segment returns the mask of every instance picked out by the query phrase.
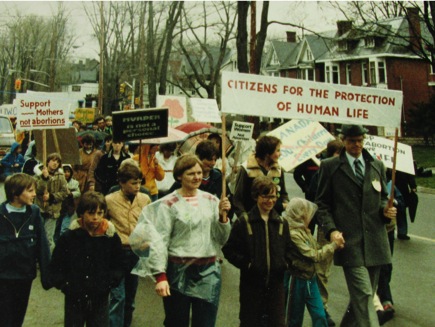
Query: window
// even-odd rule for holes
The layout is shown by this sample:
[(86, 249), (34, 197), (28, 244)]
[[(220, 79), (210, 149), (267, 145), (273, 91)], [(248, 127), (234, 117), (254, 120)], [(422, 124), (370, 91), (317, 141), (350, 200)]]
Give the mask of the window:
[(386, 64), (384, 59), (374, 59), (369, 62), (370, 68), (370, 83), (373, 85), (385, 84), (387, 83), (386, 72)]
[(367, 63), (362, 63), (362, 83), (363, 85), (367, 85), (368, 83), (368, 74)]
[(339, 84), (340, 80), (339, 79), (339, 66), (336, 64), (332, 64), (328, 65), (325, 65), (325, 80), (328, 84), (329, 83)]
[(364, 44), (366, 48), (374, 48), (375, 46), (375, 41), (374, 37), (370, 36), (364, 39)]
[(79, 85), (73, 85), (72, 88), (72, 92), (80, 92), (81, 90), (81, 86)]
[(342, 40), (338, 41), (338, 50), (340, 51), (344, 51), (348, 50), (348, 44), (347, 40)]
[(297, 77), (298, 79), (314, 81), (314, 69), (308, 68), (306, 69), (299, 69), (297, 73)]
[(352, 64), (346, 64), (346, 83), (350, 85), (351, 84), (352, 84), (351, 66), (351, 65)]
[(379, 63), (378, 61), (378, 76), (379, 76), (378, 80), (379, 84), (386, 84), (386, 74), (385, 63), (384, 61), (380, 61)]

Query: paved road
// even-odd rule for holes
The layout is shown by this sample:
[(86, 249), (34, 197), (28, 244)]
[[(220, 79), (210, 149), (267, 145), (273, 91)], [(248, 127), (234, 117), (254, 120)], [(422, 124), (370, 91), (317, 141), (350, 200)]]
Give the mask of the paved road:
[[(434, 276), (435, 248), (435, 194), (420, 193), (420, 202), (416, 222), (409, 227), (411, 241), (396, 241), (393, 262), (394, 269), (393, 273), (392, 288), (396, 311), (395, 318), (383, 326), (390, 327), (435, 327), (434, 292), (435, 287)], [(29, 327), (63, 326), (63, 295), (57, 290), (43, 291), (37, 278), (34, 283), (30, 300), (29, 307), (24, 326)], [(222, 268), (223, 287), (217, 323), (217, 327), (238, 327), (238, 287), (239, 271), (225, 261)], [(164, 317), (161, 299), (154, 292), (152, 283), (148, 280), (141, 279), (137, 297), (137, 306), (132, 327), (153, 327), (162, 326)], [(333, 267), (330, 283), (330, 291), (331, 295), (329, 312), (338, 323), (343, 314), (348, 301), (347, 291), (342, 271), (339, 267)], [(288, 190), (291, 196), (301, 196), (300, 192), (289, 173), (287, 177)], [(303, 327), (311, 325), (311, 320), (306, 313)]]

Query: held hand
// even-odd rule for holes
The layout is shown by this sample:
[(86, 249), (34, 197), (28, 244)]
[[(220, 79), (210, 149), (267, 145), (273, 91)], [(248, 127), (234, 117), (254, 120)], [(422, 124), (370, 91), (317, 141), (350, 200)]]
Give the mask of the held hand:
[(44, 178), (47, 178), (49, 174), (48, 171), (47, 167), (45, 166), (44, 166), (41, 171)]
[(162, 297), (166, 297), (171, 295), (170, 293), (170, 289), (169, 285), (167, 281), (160, 281), (162, 282), (158, 282), (155, 287), (155, 290), (158, 295)]
[(389, 207), (387, 205), (384, 209), (384, 216), (390, 219), (395, 219), (397, 214), (397, 208), (393, 207)]
[(344, 248), (345, 241), (342, 233), (338, 231), (333, 231), (330, 236), (330, 241), (336, 243), (338, 247), (338, 249), (340, 249)]
[(226, 196), (225, 198), (221, 198), (223, 199), (219, 202), (219, 214), (222, 215), (224, 211), (227, 212), (231, 209), (231, 205), (230, 202)]
[(159, 163), (159, 161), (155, 156), (153, 160), (155, 166), (157, 166)]

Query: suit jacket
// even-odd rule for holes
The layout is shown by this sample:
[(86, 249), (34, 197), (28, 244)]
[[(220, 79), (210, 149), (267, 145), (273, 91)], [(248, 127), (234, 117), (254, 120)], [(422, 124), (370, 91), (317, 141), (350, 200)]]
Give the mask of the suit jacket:
[(363, 149), (363, 157), (365, 165), (364, 185), (360, 186), (352, 168), (350, 165), (343, 149), (340, 156), (322, 161), (319, 173), (319, 181), (316, 202), (319, 208), (317, 217), (319, 225), (323, 230), (328, 239), (331, 232), (337, 230), (342, 232), (346, 243), (344, 249), (335, 252), (334, 261), (335, 265), (352, 267), (363, 266), (367, 267), (392, 263), (385, 224), (391, 221), (382, 214), (388, 199), (388, 193), (386, 185), (386, 179), (385, 168), (382, 162), (372, 157), (367, 151)]

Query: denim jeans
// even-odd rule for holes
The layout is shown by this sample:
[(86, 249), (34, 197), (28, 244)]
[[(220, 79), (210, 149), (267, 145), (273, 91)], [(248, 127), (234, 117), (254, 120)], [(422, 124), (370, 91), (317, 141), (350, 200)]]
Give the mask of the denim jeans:
[[(135, 308), (135, 298), (138, 285), (138, 276), (128, 272), (117, 287), (111, 289), (110, 296), (109, 318), (110, 326), (113, 327), (128, 327), (131, 325), (133, 312)], [(134, 266), (132, 263), (138, 259), (136, 255), (130, 250), (126, 250), (124, 253), (129, 266)]]
[(294, 280), (290, 291), (291, 293), (290, 298), (288, 327), (295, 327), (302, 326), (303, 324), (305, 306), (306, 304), (312, 320), (312, 327), (328, 327), (326, 316), (321, 297), (317, 282), (316, 276), (309, 280), (306, 280), (291, 276)]
[(198, 298), (188, 296), (171, 289), (171, 296), (165, 297), (163, 298), (165, 313), (164, 327), (188, 327), (190, 319), (190, 309), (192, 309), (192, 327), (211, 327), (215, 326), (218, 307), (214, 304)]

